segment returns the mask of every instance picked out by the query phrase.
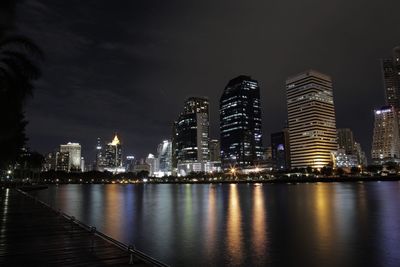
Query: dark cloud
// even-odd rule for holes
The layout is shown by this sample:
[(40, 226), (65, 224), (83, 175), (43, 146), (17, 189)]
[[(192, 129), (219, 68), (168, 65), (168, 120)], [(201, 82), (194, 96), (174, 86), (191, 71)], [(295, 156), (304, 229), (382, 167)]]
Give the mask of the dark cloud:
[(285, 78), (311, 67), (333, 76), (337, 126), (352, 128), (365, 150), (370, 151), (373, 124), (372, 109), (383, 104), (383, 90), (379, 58), (390, 56), (392, 48), (400, 43), (398, 12), (400, 1), (345, 0), (327, 1), (314, 0), (192, 1), (77, 1), (32, 0), (22, 2), (17, 8), (19, 30), (32, 37), (46, 52), (43, 79), (37, 83), (36, 94), (28, 106), (30, 146), (43, 152), (53, 149), (60, 143), (72, 140), (83, 143), (85, 154), (89, 154), (98, 136), (109, 139), (115, 130), (121, 133), (127, 153), (143, 156), (154, 151), (158, 142), (170, 135), (172, 122), (177, 116), (186, 97), (195, 95), (209, 96), (211, 103), (212, 136), (219, 136), (218, 100), (228, 80), (239, 74), (248, 74), (260, 81), (263, 111), (264, 143), (269, 143), (269, 133), (281, 130), (286, 118)]

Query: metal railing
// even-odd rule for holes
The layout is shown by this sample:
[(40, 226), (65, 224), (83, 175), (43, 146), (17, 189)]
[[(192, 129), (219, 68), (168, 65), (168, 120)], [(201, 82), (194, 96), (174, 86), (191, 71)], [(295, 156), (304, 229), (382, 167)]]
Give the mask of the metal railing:
[[(98, 231), (95, 226), (90, 226), (77, 219), (73, 216), (71, 216), (63, 212), (59, 209), (57, 210), (52, 206), (29, 194), (19, 189), (15, 189), (20, 193), (27, 197), (32, 199), (50, 209), (66, 219), (72, 223), (72, 227), (74, 224), (93, 234), (93, 237), (97, 236), (106, 241), (123, 250), (128, 252), (130, 257), (129, 260), (129, 264), (133, 264), (134, 259), (136, 258), (145, 262), (146, 263), (156, 267), (169, 267), (169, 265), (165, 264), (141, 251), (136, 249), (134, 245), (127, 245), (103, 233)], [(92, 237), (91, 247), (92, 251), (94, 248), (94, 240)]]

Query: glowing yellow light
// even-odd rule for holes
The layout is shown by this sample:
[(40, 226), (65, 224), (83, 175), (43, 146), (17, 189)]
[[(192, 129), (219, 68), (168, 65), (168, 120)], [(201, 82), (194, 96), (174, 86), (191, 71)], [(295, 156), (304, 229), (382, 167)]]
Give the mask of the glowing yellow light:
[(113, 140), (111, 143), (111, 145), (115, 146), (120, 144), (120, 142), (116, 133)]

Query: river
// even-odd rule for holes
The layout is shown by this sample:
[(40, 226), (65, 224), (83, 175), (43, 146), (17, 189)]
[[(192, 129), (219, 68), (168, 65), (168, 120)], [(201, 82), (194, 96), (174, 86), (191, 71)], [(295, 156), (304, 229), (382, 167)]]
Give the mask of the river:
[(51, 186), (46, 190), (34, 192), (40, 199), (90, 225), (96, 226), (98, 230), (126, 244), (133, 244), (142, 251), (172, 266), (353, 266), (400, 266), (400, 182), (365, 182), (361, 183), (260, 184), (167, 184), (121, 185), (117, 184), (99, 185), (65, 185)]

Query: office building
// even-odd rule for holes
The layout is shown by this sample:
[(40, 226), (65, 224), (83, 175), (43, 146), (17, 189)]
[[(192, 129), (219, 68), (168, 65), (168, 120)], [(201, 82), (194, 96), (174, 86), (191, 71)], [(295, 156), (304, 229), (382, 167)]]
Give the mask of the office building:
[(384, 83), (385, 93), (386, 105), (392, 106), (398, 110), (400, 109), (400, 46), (393, 48), (393, 54), (392, 58), (387, 58), (382, 60), (382, 70)]
[(168, 176), (172, 174), (172, 142), (169, 140), (165, 140), (161, 143), (160, 143), (157, 149), (158, 166), (158, 170), (155, 174), (155, 176), (159, 177)]
[(200, 166), (195, 168), (198, 171), (205, 171), (204, 164), (210, 160), (209, 143), (208, 145), (209, 135), (209, 103), (206, 98), (192, 97), (187, 99), (184, 106), (184, 111), (179, 116), (177, 121), (175, 121), (174, 126), (173, 140), (174, 144), (172, 146), (174, 150), (173, 153), (174, 158), (173, 161), (177, 166), (178, 174), (184, 176), (188, 174), (186, 166), (192, 164)]
[(353, 154), (355, 149), (354, 144), (355, 144), (353, 132), (348, 128), (339, 128), (341, 129), (337, 129), (337, 135), (338, 149), (344, 149), (345, 153), (348, 154)]
[(57, 151), (56, 154), (56, 170), (59, 171), (69, 172), (70, 170), (70, 165), (69, 152), (63, 152)]
[(155, 173), (157, 173), (159, 169), (159, 167), (158, 158), (157, 158), (152, 154), (150, 153), (147, 157), (145, 161), (145, 162), (149, 167), (149, 176), (155, 176)]
[(286, 80), (286, 86), (288, 117), (291, 163), (291, 168), (304, 168), (309, 167), (316, 168), (320, 168), (333, 165), (333, 153), (337, 151), (337, 141), (335, 113), (333, 97), (332, 79), (328, 76), (314, 70), (310, 70), (291, 77)]
[(210, 157), (210, 161), (213, 162), (220, 162), (221, 158), (220, 155), (220, 144), (219, 140), (213, 139), (209, 141)]
[(375, 117), (372, 146), (371, 155), (372, 159), (375, 164), (382, 164), (386, 162), (399, 162), (400, 150), (399, 134), (398, 115), (396, 108), (392, 106), (385, 106), (381, 108), (374, 111)]
[(126, 172), (132, 172), (134, 171), (135, 161), (135, 157), (131, 155), (127, 156), (126, 157), (125, 164), (124, 164)]
[(233, 167), (241, 169), (253, 166), (262, 159), (263, 155), (262, 144), (262, 128), (260, 98), (260, 89), (257, 81), (248, 76), (242, 75), (230, 80), (224, 90), (220, 100), (220, 140), (222, 168), (226, 170)]
[(104, 161), (104, 165), (108, 168), (114, 168), (121, 167), (122, 165), (122, 145), (116, 133), (112, 141), (113, 142), (108, 143), (105, 150)]
[(97, 142), (95, 152), (96, 152), (95, 165), (95, 170), (99, 171), (103, 171), (105, 167), (107, 167), (106, 163), (105, 150), (105, 149), (101, 140), (101, 138), (97, 138)]
[(271, 134), (271, 156), (273, 163), (273, 165), (274, 169), (281, 170), (286, 170), (290, 169), (290, 159), (289, 138), (289, 134), (288, 129), (285, 129), (284, 131)]
[(68, 154), (68, 164), (67, 171), (81, 171), (81, 145), (78, 143), (72, 143), (70, 142), (66, 144), (60, 145), (60, 149), (59, 152), (63, 154), (63, 157), (65, 157), (67, 152)]

